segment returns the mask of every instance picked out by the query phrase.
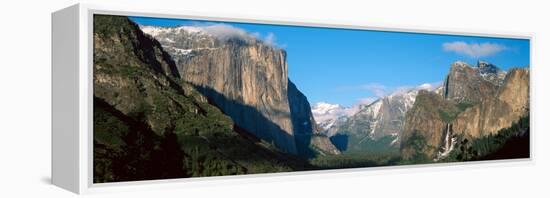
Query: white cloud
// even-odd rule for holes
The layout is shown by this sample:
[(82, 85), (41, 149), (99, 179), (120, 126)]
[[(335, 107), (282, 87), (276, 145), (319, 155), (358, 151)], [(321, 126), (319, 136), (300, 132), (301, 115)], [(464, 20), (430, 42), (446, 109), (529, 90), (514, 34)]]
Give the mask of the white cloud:
[(362, 101), (363, 104), (368, 103), (380, 98), (390, 95), (394, 95), (406, 93), (412, 90), (424, 90), (433, 91), (442, 85), (442, 82), (434, 82), (432, 83), (426, 83), (419, 85), (406, 85), (394, 87), (385, 85), (378, 83), (370, 83), (357, 86), (346, 86), (338, 87), (336, 91), (342, 91), (346, 92), (353, 91), (366, 91), (370, 92), (373, 96), (372, 97), (362, 98), (357, 101)]
[(391, 93), (391, 95), (395, 95), (402, 94), (406, 93), (414, 89), (415, 88), (414, 86), (410, 86), (406, 85), (407, 86), (401, 86), (394, 89)]
[(321, 123), (328, 121), (334, 121), (340, 117), (345, 116), (349, 116), (347, 112), (348, 108), (342, 106), (337, 104), (332, 104), (325, 102), (319, 102), (312, 106), (312, 113), (316, 121), (316, 122)]
[(229, 25), (225, 24), (215, 24), (211, 25), (203, 26), (201, 28), (206, 32), (209, 34), (221, 39), (226, 39), (237, 38), (241, 39), (246, 40), (253, 38), (252, 36), (248, 34), (245, 30)]
[(435, 82), (433, 83), (425, 83), (420, 85), (415, 88), (419, 90), (424, 90), (433, 91), (440, 87), (444, 83), (440, 82)]
[(269, 45), (276, 45), (276, 39), (275, 35), (271, 32), (269, 32), (266, 37), (265, 36), (264, 42)]
[(231, 25), (220, 23), (206, 23), (200, 24), (194, 24), (208, 34), (209, 34), (223, 40), (231, 39), (235, 38), (240, 39), (246, 41), (257, 40), (261, 40), (266, 44), (275, 47), (284, 48), (284, 46), (279, 46), (276, 42), (276, 37), (274, 33), (270, 32), (264, 37), (261, 33), (257, 32), (248, 32), (245, 30)]
[(370, 84), (361, 85), (360, 88), (364, 90), (370, 91), (373, 94), (378, 97), (385, 97), (383, 96), (387, 95), (387, 91), (388, 91), (386, 86), (376, 83), (368, 83)]
[(477, 58), (491, 56), (496, 54), (507, 49), (507, 47), (501, 44), (485, 42), (486, 43), (471, 43), (469, 44), (462, 41), (451, 42), (443, 43), (443, 47), (444, 51), (451, 51), (461, 55), (466, 55), (472, 58)]
[(408, 86), (410, 85), (402, 86), (398, 87), (394, 89), (391, 93), (391, 95), (394, 95), (403, 94), (413, 90), (422, 90), (433, 91), (435, 90), (442, 85), (442, 82), (434, 82), (432, 83), (424, 83), (420, 85), (414, 86)]
[(253, 32), (248, 34), (251, 34), (249, 35), (257, 39), (261, 39), (261, 34), (258, 32)]

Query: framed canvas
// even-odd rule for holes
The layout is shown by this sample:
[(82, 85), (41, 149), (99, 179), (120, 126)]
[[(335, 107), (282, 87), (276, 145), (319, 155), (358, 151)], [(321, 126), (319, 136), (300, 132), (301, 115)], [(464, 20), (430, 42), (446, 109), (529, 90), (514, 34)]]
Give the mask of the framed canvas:
[(518, 161), (530, 163), (532, 159), (530, 104), (531, 36), (457, 31), (407, 29), (396, 27), (370, 27), (318, 22), (220, 16), (207, 14), (116, 9), (80, 4), (52, 13), (52, 180), (54, 184), (77, 193), (152, 186), (181, 186), (187, 184), (269, 176), (273, 178), (299, 174), (329, 174), (335, 171), (363, 171), (387, 168), (403, 168), (460, 165), (479, 166), (486, 163)]

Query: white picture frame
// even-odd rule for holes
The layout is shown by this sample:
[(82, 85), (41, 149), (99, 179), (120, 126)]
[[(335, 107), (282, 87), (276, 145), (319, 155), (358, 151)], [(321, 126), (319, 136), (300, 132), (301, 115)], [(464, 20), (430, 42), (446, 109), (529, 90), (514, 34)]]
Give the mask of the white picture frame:
[[(355, 173), (374, 174), (379, 171), (401, 172), (420, 167), (414, 171), (428, 170), (436, 167), (445, 169), (462, 168), (475, 168), (481, 166), (493, 166), (505, 162), (515, 165), (534, 164), (534, 140), (537, 132), (531, 132), (530, 151), (530, 158), (522, 159), (453, 163), (363, 168), (263, 174), (199, 178), (189, 178), (147, 181), (124, 182), (100, 184), (93, 184), (92, 158), (93, 134), (92, 126), (93, 100), (93, 88), (92, 65), (93, 49), (92, 42), (93, 14), (101, 14), (189, 19), (216, 20), (232, 22), (239, 22), (336, 28), (441, 34), (527, 39), (533, 44), (534, 35), (523, 33), (501, 33), (465, 30), (431, 29), (417, 29), (413, 27), (397, 27), (386, 25), (367, 26), (350, 24), (342, 21), (320, 21), (297, 19), (279, 19), (242, 15), (233, 15), (210, 13), (197, 13), (188, 11), (150, 10), (140, 9), (108, 8), (97, 5), (79, 4), (52, 13), (52, 184), (75, 193), (82, 194), (113, 191), (121, 191), (141, 189), (175, 188), (199, 186), (204, 185), (236, 183), (249, 183), (261, 181), (284, 181), (290, 179), (312, 179), (321, 174), (325, 177), (335, 176), (339, 173)], [(534, 88), (531, 88), (531, 105), (533, 105)], [(531, 65), (531, 70), (537, 66)]]

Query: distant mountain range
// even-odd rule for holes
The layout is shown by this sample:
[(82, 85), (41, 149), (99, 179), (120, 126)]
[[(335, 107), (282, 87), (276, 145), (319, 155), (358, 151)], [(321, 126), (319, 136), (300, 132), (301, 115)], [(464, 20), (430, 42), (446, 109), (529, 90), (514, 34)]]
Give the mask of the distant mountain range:
[(361, 144), (367, 139), (375, 141), (385, 137), (392, 140), (385, 146), (399, 146), (400, 137), (403, 130), (406, 112), (412, 107), (419, 90), (423, 90), (436, 91), (441, 90), (441, 85), (435, 86), (427, 83), (414, 87), (397, 91), (387, 96), (380, 98), (369, 104), (365, 104), (359, 105), (353, 108), (347, 108), (337, 104), (319, 103), (314, 106), (312, 110), (315, 117), (319, 125), (323, 127), (323, 133), (330, 137), (343, 135), (347, 138), (346, 145), (338, 145), (340, 149), (351, 150), (362, 150)]
[[(344, 107), (340, 105), (321, 102), (314, 105), (312, 111), (317, 123), (322, 128), (321, 133), (327, 135), (340, 150), (347, 152), (360, 152), (375, 149), (389, 149), (396, 147), (403, 151), (403, 156), (409, 156), (409, 146), (407, 141), (412, 133), (421, 133), (426, 138), (428, 146), (424, 154), (436, 160), (440, 160), (448, 156), (458, 142), (458, 134), (465, 134), (461, 138), (473, 139), (497, 133), (501, 129), (508, 127), (528, 113), (529, 87), (528, 83), (529, 77), (528, 69), (512, 69), (508, 72), (502, 70), (494, 65), (480, 60), (475, 67), (459, 61), (452, 64), (449, 73), (445, 78), (442, 85), (436, 86), (425, 84), (406, 90), (400, 90), (387, 96), (380, 98), (369, 104), (365, 104), (354, 107)], [(512, 89), (518, 91), (514, 94), (506, 92)], [(425, 111), (433, 113), (426, 118)], [(513, 94), (517, 98), (510, 98)], [(378, 145), (372, 149), (371, 145)]]
[(328, 130), (338, 122), (340, 122), (346, 119), (351, 116), (359, 110), (359, 107), (355, 108), (349, 107), (345, 107), (338, 104), (331, 104), (324, 102), (320, 102), (312, 106), (312, 111), (313, 115), (319, 126), (324, 131)]

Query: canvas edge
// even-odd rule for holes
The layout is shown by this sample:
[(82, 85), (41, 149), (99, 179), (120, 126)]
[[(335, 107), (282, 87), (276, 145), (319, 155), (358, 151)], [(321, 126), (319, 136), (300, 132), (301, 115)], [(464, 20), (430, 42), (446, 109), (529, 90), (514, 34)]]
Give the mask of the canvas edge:
[(75, 193), (79, 193), (81, 189), (79, 185), (80, 174), (80, 170), (79, 137), (79, 103), (78, 99), (79, 95), (79, 77), (78, 72), (81, 67), (79, 54), (80, 50), (79, 41), (80, 34), (78, 25), (79, 23), (79, 5), (74, 5), (53, 13), (51, 16), (52, 21), (51, 48), (52, 57), (51, 61), (52, 109), (52, 126), (51, 130), (52, 136), (51, 156), (52, 156), (51, 164), (52, 184)]

